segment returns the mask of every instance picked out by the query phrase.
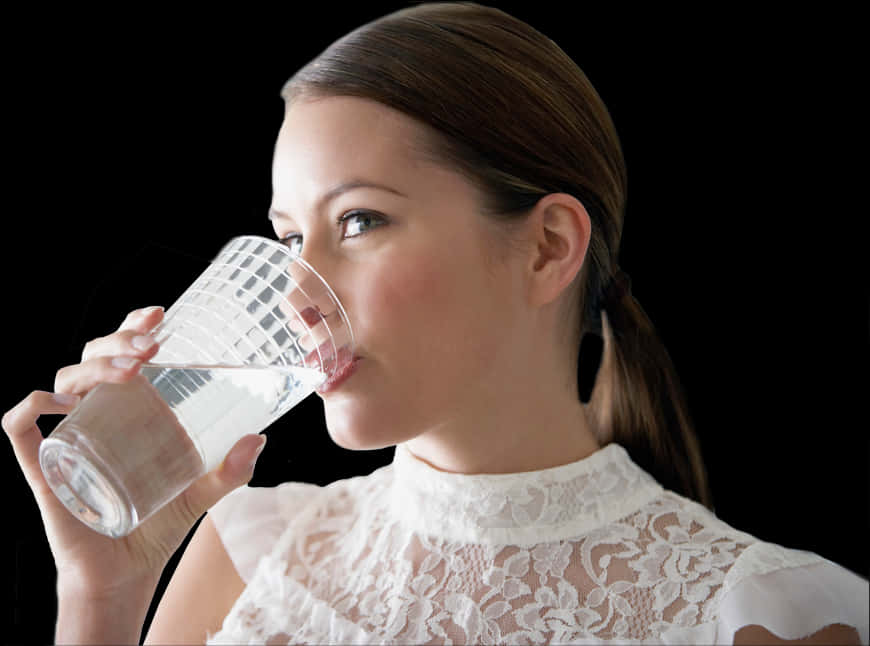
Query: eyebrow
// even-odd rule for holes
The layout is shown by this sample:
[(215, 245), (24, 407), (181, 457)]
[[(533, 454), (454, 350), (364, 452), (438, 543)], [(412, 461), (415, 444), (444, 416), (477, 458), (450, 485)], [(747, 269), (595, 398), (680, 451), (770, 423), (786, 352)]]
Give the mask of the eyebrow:
[[(349, 191), (360, 188), (370, 188), (385, 191), (407, 199), (407, 195), (391, 187), (385, 185), (363, 180), (352, 180), (343, 183), (331, 189), (320, 198), (317, 206), (318, 210), (322, 209), (326, 204), (340, 195)], [(277, 218), (290, 218), (287, 214), (270, 207), (267, 218), (271, 221)]]

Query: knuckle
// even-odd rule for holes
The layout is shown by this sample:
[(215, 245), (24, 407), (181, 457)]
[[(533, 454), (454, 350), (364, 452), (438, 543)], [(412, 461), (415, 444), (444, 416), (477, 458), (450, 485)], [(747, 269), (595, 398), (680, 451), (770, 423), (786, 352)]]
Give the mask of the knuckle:
[(85, 360), (90, 357), (94, 350), (94, 346), (95, 340), (91, 340), (86, 343), (83, 348), (82, 355), (82, 360)]
[(145, 315), (148, 308), (140, 308), (128, 312), (128, 313), (119, 327), (117, 331), (122, 331), (133, 327), (141, 322)]
[(38, 410), (45, 394), (41, 391), (33, 391), (23, 400), (22, 405), (19, 411), (22, 414), (31, 415)]
[(43, 395), (43, 392), (41, 391), (34, 390), (26, 396), (23, 401), (24, 409), (29, 411), (34, 409), (37, 406)]
[(54, 386), (54, 392), (63, 392), (62, 388), (69, 382), (74, 371), (83, 364), (77, 364), (75, 365), (65, 366), (58, 369), (55, 375)]
[(8, 434), (11, 432), (11, 428), (15, 415), (16, 407), (5, 412), (3, 416), (0, 420), (0, 425), (6, 434)]
[(28, 426), (33, 423), (40, 415), (44, 407), (47, 406), (52, 394), (48, 392), (40, 390), (35, 390), (30, 393), (16, 405), (5, 413), (0, 420), (0, 424), (7, 435), (11, 436), (15, 434), (15, 431), (21, 431), (23, 426)]
[(11, 409), (5, 413), (0, 421), (0, 426), (7, 435), (11, 435), (15, 420), (17, 416), (16, 409)]
[(82, 356), (82, 361), (85, 361), (106, 351), (105, 350), (106, 341), (109, 337), (103, 336), (105, 337), (98, 337), (89, 341), (85, 344)]
[(68, 367), (63, 367), (56, 371), (54, 382), (54, 392), (61, 392), (61, 387), (64, 381), (66, 375), (68, 371)]
[(40, 391), (33, 391), (14, 407), (4, 414), (0, 424), (6, 433), (10, 434), (17, 421), (22, 416), (31, 415), (38, 405), (41, 393)]

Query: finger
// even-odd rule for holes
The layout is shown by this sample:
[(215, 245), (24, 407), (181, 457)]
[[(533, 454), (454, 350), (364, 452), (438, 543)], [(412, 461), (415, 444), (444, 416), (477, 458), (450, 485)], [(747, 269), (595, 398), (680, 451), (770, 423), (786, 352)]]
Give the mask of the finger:
[(105, 356), (90, 359), (81, 363), (61, 368), (56, 375), (54, 387), (55, 392), (83, 395), (99, 383), (125, 383), (136, 376), (143, 361), (136, 357), (121, 356), (111, 357)]
[(235, 444), (219, 466), (193, 483), (173, 504), (178, 504), (180, 509), (191, 525), (210, 508), (231, 491), (248, 482), (253, 475), (255, 464), (266, 443), (266, 435), (251, 434), (243, 437)]
[(135, 330), (130, 329), (116, 332), (106, 336), (91, 340), (85, 345), (82, 355), (83, 362), (93, 358), (104, 356), (115, 356), (124, 355), (138, 357), (144, 362), (156, 355), (159, 349), (152, 335)]
[(152, 306), (131, 311), (126, 317), (119, 327), (117, 331), (130, 330), (137, 332), (140, 334), (146, 334), (159, 324), (163, 318), (165, 313), (162, 306)]
[(81, 399), (77, 396), (41, 391), (34, 391), (3, 416), (1, 424), (12, 445), (16, 458), (28, 484), (38, 500), (50, 491), (39, 466), (38, 453), (42, 439), (42, 434), (36, 423), (40, 416), (46, 414), (69, 414)]

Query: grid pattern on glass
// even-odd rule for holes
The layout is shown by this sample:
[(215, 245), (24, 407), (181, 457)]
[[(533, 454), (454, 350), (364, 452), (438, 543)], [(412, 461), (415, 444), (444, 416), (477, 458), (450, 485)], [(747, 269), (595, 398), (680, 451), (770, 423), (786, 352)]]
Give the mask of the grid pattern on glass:
[[(299, 365), (314, 358), (322, 371), (327, 372), (334, 368), (338, 354), (333, 331), (324, 316), (311, 325), (288, 299), (291, 295), (303, 303), (315, 302), (297, 278), (316, 276), (310, 283), (316, 287), (322, 284), (320, 278), (287, 249), (255, 238), (243, 237), (233, 240), (224, 247), (212, 263), (167, 313), (163, 327), (173, 331), (163, 346), (158, 361), (191, 361), (190, 352), (196, 352), (196, 361), (234, 364), (283, 365)], [(327, 286), (321, 294), (338, 308), (337, 301), (326, 292)], [(178, 344), (172, 340), (177, 334)]]
[[(267, 334), (257, 317), (258, 300), (247, 300), (240, 302), (229, 295), (235, 288), (234, 283), (214, 281), (204, 289), (194, 287), (189, 290), (184, 300), (167, 320), (166, 326), (173, 331), (164, 344), (166, 351), (185, 356), (200, 363), (240, 365), (245, 363), (286, 365), (297, 362), (302, 353), (298, 340), (308, 331), (294, 336), (277, 334)], [(184, 343), (184, 348), (174, 352), (179, 342)]]
[[(317, 277), (310, 283), (316, 287), (323, 287), (322, 279), (296, 256), (283, 247), (263, 241), (258, 243), (255, 252), (270, 256), (266, 258), (258, 258), (264, 262), (257, 268), (253, 269), (250, 262), (243, 261), (233, 268), (232, 275), (236, 278), (248, 276), (242, 288), (254, 289), (256, 285), (253, 281), (255, 276), (267, 280), (275, 276), (274, 280), (260, 292), (258, 301), (268, 305), (273, 293), (279, 296), (279, 302), (292, 311), (291, 317), (299, 321), (303, 320), (298, 309), (287, 303), (287, 297), (294, 293), (298, 294), (304, 302), (314, 302), (313, 295), (306, 290), (301, 283), (290, 274), (291, 266), (295, 273), (300, 274), (304, 277)], [(311, 341), (309, 350), (316, 352), (319, 365), (325, 372), (334, 368), (339, 349), (334, 345), (336, 336), (328, 321), (324, 317), (321, 322), (326, 332), (323, 336), (330, 341), (326, 347), (314, 338), (313, 330), (307, 329)], [(215, 265), (225, 264), (223, 256), (229, 261), (236, 261), (239, 256), (232, 243), (214, 261)], [(334, 304), (337, 312), (340, 310), (336, 300), (325, 292), (322, 296)], [(252, 309), (256, 308), (257, 303), (252, 301), (248, 306)], [(305, 346), (309, 339), (305, 338), (298, 345)], [(279, 341), (285, 341), (284, 336), (279, 334)], [(338, 316), (343, 316), (342, 310)], [(296, 360), (295, 355), (291, 362)]]

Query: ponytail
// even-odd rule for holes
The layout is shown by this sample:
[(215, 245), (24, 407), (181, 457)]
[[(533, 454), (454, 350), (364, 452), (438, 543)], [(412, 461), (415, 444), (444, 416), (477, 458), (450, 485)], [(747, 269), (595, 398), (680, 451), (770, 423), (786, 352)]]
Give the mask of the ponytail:
[(604, 341), (601, 362), (588, 405), (600, 444), (617, 443), (626, 449), (634, 462), (653, 476), (663, 487), (700, 503), (712, 511), (713, 502), (699, 443), (692, 424), (685, 395), (672, 361), (646, 313), (629, 291), (627, 277), (618, 269), (610, 287), (599, 300), (601, 332)]

